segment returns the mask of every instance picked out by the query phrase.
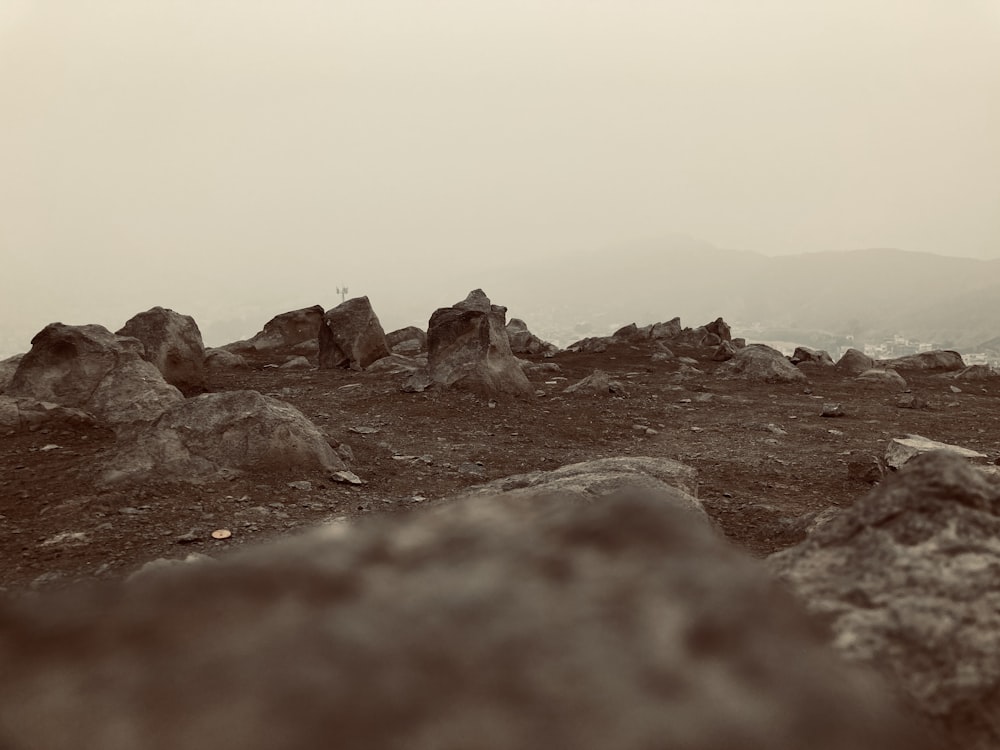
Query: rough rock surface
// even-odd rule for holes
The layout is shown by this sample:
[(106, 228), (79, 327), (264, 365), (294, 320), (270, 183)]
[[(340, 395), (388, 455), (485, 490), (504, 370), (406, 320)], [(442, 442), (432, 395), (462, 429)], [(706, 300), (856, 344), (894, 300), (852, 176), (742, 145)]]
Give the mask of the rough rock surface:
[(723, 341), (718, 347), (712, 357), (713, 361), (727, 361), (733, 358), (736, 354), (737, 350), (730, 341)]
[(4, 393), (6, 389), (10, 384), (13, 378), (14, 373), (24, 355), (19, 354), (0, 361), (0, 394)]
[(806, 347), (800, 346), (795, 348), (791, 360), (793, 364), (805, 363), (826, 366), (831, 366), (835, 364), (827, 351), (823, 350), (816, 350)]
[(180, 314), (172, 310), (157, 306), (132, 317), (115, 335), (137, 338), (143, 345), (143, 358), (156, 366), (166, 381), (188, 395), (204, 392), (206, 386), (205, 351), (201, 333), (193, 317)]
[(847, 375), (858, 375), (873, 368), (875, 364), (874, 360), (858, 350), (851, 348), (846, 351), (837, 362), (835, 366), (837, 370)]
[(807, 378), (779, 351), (763, 344), (752, 344), (737, 350), (731, 359), (720, 368), (720, 375), (739, 378), (755, 381), (781, 383), (806, 382)]
[[(948, 375), (956, 380), (966, 380), (971, 381), (986, 380), (1000, 375), (987, 365), (972, 365)], [(0, 363), (1, 368), (3, 363)]]
[(857, 380), (864, 383), (889, 386), (899, 388), (907, 388), (907, 382), (899, 373), (892, 369), (886, 368), (873, 368), (863, 372), (857, 376)]
[(902, 694), (949, 737), (954, 748), (985, 750), (1000, 747), (1000, 592), (996, 584), (1000, 563), (1000, 485), (989, 482), (958, 456), (937, 452), (920, 456), (799, 545), (770, 557), (772, 567), (810, 609), (831, 623), (835, 644), (848, 658), (874, 666), (897, 684)]
[(426, 367), (427, 363), (426, 357), (413, 358), (394, 353), (373, 363), (365, 369), (369, 372), (387, 372), (395, 374), (404, 373), (412, 373)]
[(277, 472), (333, 472), (347, 469), (321, 431), (300, 412), (289, 404), (253, 391), (233, 391), (224, 393), (206, 394), (189, 399), (165, 412), (150, 424), (136, 426), (122, 436), (122, 447), (103, 469), (102, 480), (106, 483), (146, 481), (151, 478), (177, 482), (196, 482), (234, 475), (246, 469), (272, 469)]
[(205, 365), (208, 370), (215, 371), (234, 369), (245, 369), (249, 367), (249, 364), (243, 356), (221, 348), (210, 348), (206, 350), (205, 359)]
[(674, 750), (845, 750), (925, 747), (902, 724), (875, 682), (850, 669), (818, 641), (815, 627), (761, 569), (684, 512), (659, 498), (634, 495), (584, 504), (541, 498), (528, 501), (473, 499), (420, 515), (409, 514), (247, 553), (220, 564), (195, 564), (154, 571), (132, 584), (65, 599), (8, 603), (1, 612), (0, 743), (9, 748), (132, 750), (140, 746), (168, 750), (308, 750), (335, 745), (373, 750), (476, 748), (483, 750), (636, 750), (665, 747)]
[(99, 420), (113, 425), (153, 419), (167, 408), (183, 400), (181, 392), (167, 383), (154, 365), (141, 358), (142, 344), (134, 338), (116, 336), (101, 325), (72, 326), (54, 322), (47, 326), (32, 339), (32, 349), (22, 358), (7, 390), (8, 395), (25, 397), (80, 409), (92, 414)]
[(714, 321), (706, 325), (705, 328), (709, 333), (718, 336), (720, 340), (718, 343), (732, 340), (731, 332), (731, 328), (721, 316)]
[(650, 338), (655, 339), (670, 339), (680, 334), (683, 329), (679, 316), (667, 321), (659, 322), (652, 325), (650, 332)]
[(602, 370), (595, 370), (592, 374), (573, 384), (564, 389), (564, 393), (580, 395), (603, 395), (626, 396), (627, 392), (623, 384), (619, 381), (610, 379), (608, 373)]
[(230, 343), (221, 348), (236, 353), (263, 353), (292, 354), (307, 353), (306, 349), (315, 350), (324, 311), (320, 305), (308, 307), (279, 314), (266, 323), (263, 329), (248, 340)]
[[(395, 330), (386, 334), (386, 345), (395, 352), (400, 345), (406, 344), (405, 350), (397, 353), (406, 353), (412, 351), (417, 352), (425, 350), (427, 345), (427, 335), (423, 330), (415, 326), (410, 326)], [(412, 342), (416, 342), (416, 347), (412, 346)]]
[(885, 455), (885, 464), (894, 469), (898, 469), (916, 457), (932, 451), (945, 451), (972, 461), (984, 462), (987, 456), (983, 453), (956, 445), (935, 441), (919, 435), (909, 435), (903, 438), (895, 438), (889, 441)]
[(361, 370), (390, 354), (383, 329), (369, 301), (367, 296), (347, 300), (325, 314), (319, 336), (319, 367), (327, 369), (340, 367)]
[(532, 396), (534, 390), (511, 351), (506, 329), (506, 308), (494, 305), (480, 288), (471, 292), (465, 300), (450, 307), (437, 309), (430, 318), (428, 330), (429, 376), (434, 384), (445, 387), (456, 387), (473, 391), (483, 395), (511, 394), (521, 396)]
[(555, 354), (558, 350), (556, 346), (543, 340), (531, 332), (523, 320), (514, 318), (507, 323), (506, 328), (512, 352), (516, 354), (547, 355)]
[(949, 350), (935, 350), (892, 359), (879, 361), (880, 366), (903, 370), (933, 370), (954, 371), (963, 369), (967, 366), (958, 352)]
[(55, 425), (66, 426), (93, 426), (96, 422), (93, 416), (79, 409), (60, 406), (54, 403), (39, 401), (28, 398), (17, 398), (0, 394), (0, 434), (34, 430)]

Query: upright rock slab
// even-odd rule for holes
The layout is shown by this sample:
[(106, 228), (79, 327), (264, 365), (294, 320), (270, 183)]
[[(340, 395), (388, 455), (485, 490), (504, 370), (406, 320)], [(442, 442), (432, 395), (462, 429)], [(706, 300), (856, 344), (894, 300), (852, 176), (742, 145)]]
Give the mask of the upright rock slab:
[(145, 481), (152, 478), (177, 482), (197, 482), (228, 477), (247, 471), (306, 472), (335, 472), (347, 469), (321, 431), (300, 412), (289, 404), (253, 391), (235, 391), (200, 395), (171, 408), (150, 424), (140, 426), (122, 435), (123, 446), (104, 468), (100, 478), (106, 483)]
[(429, 379), (438, 386), (463, 388), (485, 395), (510, 394), (520, 396), (531, 396), (535, 393), (511, 350), (506, 329), (506, 308), (494, 305), (480, 288), (470, 293), (465, 300), (450, 307), (437, 309), (430, 318), (428, 330), (429, 368)]
[(143, 358), (157, 367), (166, 381), (188, 395), (202, 393), (206, 387), (205, 349), (200, 331), (195, 320), (191, 317), (157, 306), (130, 319), (115, 335), (137, 338), (143, 345)]
[(475, 498), (419, 514), (398, 514), (257, 550), (214, 564), (190, 564), (148, 573), (117, 589), (0, 605), (0, 725), (4, 747), (55, 750), (315, 750), (332, 746), (370, 750), (651, 750), (924, 750), (925, 742), (907, 732), (884, 694), (819, 644), (814, 625), (754, 561), (737, 552), (689, 514), (656, 496), (633, 494), (580, 503), (557, 498)]
[(282, 355), (315, 353), (318, 347), (319, 330), (323, 320), (324, 310), (322, 306), (317, 305), (279, 314), (266, 323), (262, 330), (248, 340), (228, 344), (222, 348), (233, 353), (244, 354), (267, 354)]
[(996, 584), (1000, 563), (1000, 485), (987, 480), (959, 457), (944, 451), (920, 456), (811, 535), (801, 544), (770, 557), (771, 568), (793, 589), (809, 609), (831, 623), (834, 645), (849, 659), (875, 667), (896, 684), (903, 695), (959, 749), (992, 750), (1000, 746), (1000, 595)]
[(325, 314), (319, 334), (319, 366), (324, 369), (343, 368), (361, 370), (390, 354), (384, 331), (369, 301), (367, 296), (347, 300)]
[(47, 326), (32, 339), (32, 348), (20, 361), (7, 390), (8, 395), (25, 397), (87, 411), (101, 421), (112, 425), (151, 420), (173, 405), (183, 400), (180, 390), (166, 383), (158, 369), (142, 358), (143, 346), (136, 338), (116, 336), (100, 325), (73, 326), (55, 323)]

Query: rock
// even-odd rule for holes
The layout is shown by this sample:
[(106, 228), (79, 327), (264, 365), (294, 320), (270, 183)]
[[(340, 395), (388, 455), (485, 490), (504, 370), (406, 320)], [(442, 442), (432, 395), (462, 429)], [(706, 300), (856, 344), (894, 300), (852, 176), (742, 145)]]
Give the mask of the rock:
[(28, 398), (86, 411), (101, 421), (114, 425), (153, 419), (169, 407), (183, 400), (183, 396), (177, 388), (166, 383), (156, 367), (141, 358), (142, 344), (134, 338), (116, 336), (100, 325), (69, 326), (58, 322), (47, 326), (32, 339), (32, 349), (22, 358), (7, 390), (8, 395)]
[(793, 364), (809, 364), (825, 366), (833, 366), (834, 362), (826, 350), (816, 350), (806, 347), (799, 346), (795, 348), (793, 355), (791, 360)]
[(716, 336), (714, 340), (716, 346), (721, 342), (721, 338), (714, 334), (710, 334), (705, 326), (701, 326), (693, 329), (689, 328), (683, 329), (680, 333), (673, 337), (672, 342), (673, 345), (696, 347), (700, 347), (709, 335)]
[(961, 388), (957, 387), (958, 386), (951, 385), (950, 387), (949, 385), (949, 390), (953, 393), (960, 393), (962, 392)]
[(864, 383), (875, 385), (879, 385), (897, 388), (907, 388), (906, 380), (893, 369), (872, 368), (863, 372), (857, 376), (857, 380)]
[(925, 352), (887, 360), (880, 360), (878, 364), (883, 367), (889, 367), (899, 370), (939, 370), (952, 371), (963, 370), (966, 366), (959, 352), (948, 350), (938, 350)]
[(221, 348), (208, 348), (205, 354), (205, 366), (210, 371), (220, 371), (236, 369), (245, 369), (249, 368), (249, 364), (245, 358), (240, 354), (236, 354)]
[(997, 694), (1000, 690), (1000, 597), (996, 585), (996, 572), (1000, 567), (1000, 490), (954, 454), (938, 452), (920, 456), (799, 545), (770, 557), (771, 568), (793, 589), (810, 610), (831, 624), (834, 645), (850, 660), (872, 666), (883, 673), (949, 741), (947, 747), (985, 749), (999, 746)]
[(656, 363), (660, 363), (672, 361), (675, 357), (672, 351), (667, 350), (665, 351), (660, 351), (654, 352), (651, 356), (651, 362)]
[(705, 328), (709, 334), (713, 334), (719, 338), (719, 342), (732, 342), (731, 327), (724, 321), (722, 317), (719, 317), (713, 322), (706, 325)]
[(125, 583), (130, 585), (148, 581), (152, 578), (169, 571), (174, 573), (177, 568), (194, 564), (215, 563), (215, 558), (199, 553), (190, 553), (183, 559), (160, 558), (147, 562), (126, 577)]
[(269, 354), (286, 355), (294, 353), (309, 353), (294, 350), (304, 345), (315, 348), (324, 314), (322, 306), (316, 305), (279, 314), (266, 323), (263, 329), (250, 339), (225, 345), (222, 349), (239, 354)]
[(0, 394), (4, 393), (11, 382), (14, 374), (24, 354), (19, 354), (0, 361)]
[(431, 317), (428, 328), (429, 368), (429, 379), (438, 386), (470, 390), (484, 396), (506, 394), (528, 397), (534, 397), (534, 390), (511, 351), (507, 335), (505, 318), (506, 308), (492, 304), (481, 289), (476, 289), (465, 300), (451, 307), (437, 309)]
[(390, 354), (382, 327), (370, 304), (367, 296), (347, 300), (325, 314), (319, 336), (319, 365), (321, 369), (346, 368), (361, 370)]
[(427, 335), (423, 330), (415, 326), (411, 326), (395, 330), (386, 334), (385, 338), (387, 346), (394, 352), (402, 354), (413, 353), (417, 353), (425, 350), (427, 345)]
[(732, 358), (717, 370), (724, 377), (739, 378), (759, 382), (782, 383), (804, 383), (808, 379), (777, 350), (762, 344), (752, 344), (736, 351)]
[(423, 368), (414, 372), (401, 386), (401, 391), (409, 393), (421, 393), (432, 386), (433, 382), (427, 369)]
[(886, 472), (886, 468), (884, 463), (881, 458), (875, 456), (854, 457), (847, 462), (847, 473), (849, 481), (871, 484), (876, 484), (881, 481)]
[(98, 422), (92, 415), (82, 410), (58, 405), (54, 403), (38, 401), (34, 399), (13, 397), (0, 395), (0, 432), (18, 432), (33, 431), (40, 428), (56, 426), (73, 428), (94, 426)]
[[(949, 374), (949, 376), (957, 380), (980, 381), (998, 377), (998, 373), (994, 372), (990, 366), (986, 365), (973, 365)], [(2, 368), (3, 363), (0, 363), (0, 368)], [(2, 387), (0, 387), (0, 392), (2, 392)]]
[(313, 366), (305, 356), (293, 356), (279, 366), (279, 369), (286, 370), (310, 370)]
[(717, 347), (723, 343), (723, 339), (716, 334), (712, 333), (707, 333), (702, 339), (699, 346), (706, 347)]
[(833, 418), (846, 416), (841, 403), (825, 403), (822, 408), (820, 416)]
[(580, 503), (554, 498), (478, 498), (420, 512), (373, 518), (207, 564), (181, 565), (130, 585), (1, 603), (0, 725), (9, 748), (132, 750), (147, 747), (159, 750), (313, 750), (331, 745), (378, 750), (476, 747), (485, 750), (643, 750), (848, 750), (894, 748), (925, 750), (926, 742), (910, 733), (877, 683), (841, 662), (818, 640), (817, 629), (758, 563), (735, 550), (664, 494), (635, 494)]
[(642, 341), (648, 338), (648, 332), (641, 331), (634, 322), (616, 330), (611, 337), (611, 343), (634, 343)]
[(528, 330), (526, 323), (522, 319), (514, 318), (507, 323), (506, 328), (511, 350), (515, 354), (546, 355), (551, 356), (558, 352), (558, 347), (539, 338)]
[(722, 362), (730, 360), (736, 354), (737, 350), (730, 341), (723, 341), (717, 348), (712, 357), (713, 361)]
[(862, 352), (856, 349), (851, 348), (846, 351), (837, 362), (835, 366), (838, 371), (846, 375), (859, 375), (864, 372), (873, 368), (875, 364), (873, 359)]
[(902, 393), (896, 401), (896, 406), (899, 408), (916, 409), (924, 409), (928, 408), (928, 404), (926, 400), (917, 394), (911, 393)]
[(932, 440), (919, 435), (909, 435), (904, 438), (893, 438), (888, 444), (885, 455), (885, 464), (891, 468), (898, 469), (917, 456), (933, 451), (945, 451), (978, 462), (984, 462), (988, 458), (985, 454), (966, 448)]
[(143, 358), (158, 368), (166, 382), (176, 387), (186, 395), (192, 395), (206, 391), (205, 351), (200, 331), (193, 317), (180, 314), (172, 310), (157, 306), (132, 317), (115, 335), (137, 338), (143, 345)]
[(235, 391), (200, 395), (170, 408), (150, 424), (138, 426), (122, 435), (122, 446), (114, 457), (108, 460), (100, 475), (102, 483), (139, 482), (154, 478), (158, 480), (191, 483), (227, 477), (246, 472), (300, 473), (304, 471), (331, 472), (347, 468), (319, 429), (291, 405), (253, 391)]
[(427, 361), (423, 358), (417, 359), (394, 353), (374, 362), (366, 368), (366, 372), (395, 374), (406, 373), (413, 373), (427, 366)]
[(570, 344), (565, 351), (576, 353), (602, 353), (606, 351), (611, 340), (611, 337), (589, 337)]
[(669, 321), (661, 322), (653, 324), (650, 330), (649, 337), (654, 340), (669, 339), (673, 338), (680, 334), (682, 330), (681, 322), (679, 317), (675, 317)]
[(627, 391), (622, 383), (611, 379), (607, 373), (601, 370), (595, 370), (592, 374), (573, 384), (564, 389), (563, 393), (582, 395), (612, 395), (622, 397), (628, 396)]
[(746, 339), (741, 337), (733, 338), (731, 342), (735, 348), (739, 349), (744, 348), (747, 344)]

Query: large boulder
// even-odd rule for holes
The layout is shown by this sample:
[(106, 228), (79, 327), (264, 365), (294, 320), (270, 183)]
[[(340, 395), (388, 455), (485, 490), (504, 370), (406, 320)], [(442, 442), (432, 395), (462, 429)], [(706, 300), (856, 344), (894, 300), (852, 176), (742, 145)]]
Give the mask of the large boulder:
[(732, 341), (731, 328), (721, 316), (714, 321), (706, 325), (705, 328), (710, 334), (713, 334), (719, 337), (720, 343), (723, 341)]
[(61, 406), (50, 402), (39, 401), (29, 398), (17, 398), (0, 394), (0, 434), (9, 434), (53, 427), (68, 428), (91, 427), (95, 425), (95, 418), (84, 410)]
[(873, 368), (863, 372), (857, 376), (857, 381), (871, 385), (881, 385), (896, 388), (907, 388), (907, 381), (897, 372), (890, 368)]
[(172, 310), (158, 306), (133, 316), (115, 335), (137, 338), (143, 345), (143, 358), (156, 366), (166, 381), (188, 395), (204, 392), (206, 385), (205, 350), (200, 331), (193, 317), (177, 313)]
[(150, 571), (121, 587), (1, 604), (0, 741), (9, 748), (132, 750), (311, 750), (332, 746), (373, 750), (545, 750), (559, 748), (578, 750), (793, 750), (926, 749), (927, 743), (906, 728), (877, 684), (838, 660), (817, 638), (817, 628), (755, 562), (732, 548), (689, 513), (657, 495), (631, 494), (585, 503), (556, 498), (475, 498), (419, 514), (396, 514), (242, 554), (223, 562), (180, 565)]
[(836, 370), (846, 375), (858, 375), (874, 367), (874, 360), (859, 350), (850, 347), (841, 357), (837, 362), (835, 366)]
[(660, 322), (653, 324), (650, 330), (650, 338), (658, 340), (663, 339), (672, 339), (682, 332), (681, 322), (679, 316), (668, 321)]
[(194, 397), (168, 410), (152, 423), (138, 426), (124, 433), (121, 447), (103, 468), (101, 479), (104, 483), (137, 482), (153, 479), (177, 482), (198, 482), (232, 476), (245, 472), (293, 472), (297, 477), (303, 472), (335, 472), (347, 469), (321, 431), (300, 412), (289, 404), (253, 391), (231, 391)]
[(83, 410), (92, 414), (99, 420), (113, 425), (151, 420), (176, 403), (184, 400), (179, 390), (166, 382), (158, 369), (142, 358), (143, 346), (137, 339), (115, 335), (100, 325), (71, 326), (55, 322), (47, 326), (32, 339), (32, 348), (21, 360), (7, 389), (8, 395), (25, 397)]
[(279, 314), (266, 323), (262, 330), (248, 340), (228, 344), (221, 348), (238, 354), (269, 354), (282, 355), (315, 353), (318, 348), (318, 337), (325, 310), (319, 305), (308, 307)]
[(319, 335), (319, 366), (324, 369), (343, 368), (361, 370), (390, 354), (384, 331), (373, 309), (367, 296), (347, 300), (325, 313)]
[(834, 366), (834, 363), (828, 352), (824, 350), (815, 350), (808, 347), (798, 346), (794, 351), (791, 360), (792, 364), (805, 364), (825, 366)]
[(531, 396), (535, 392), (511, 350), (506, 329), (506, 308), (494, 305), (480, 288), (470, 293), (465, 300), (450, 307), (437, 309), (430, 318), (428, 330), (429, 374), (431, 381), (440, 386), (466, 389), (485, 395), (509, 394), (521, 396)]
[(423, 330), (415, 326), (409, 326), (404, 328), (395, 330), (386, 334), (385, 337), (387, 346), (394, 352), (400, 354), (415, 354), (426, 350), (427, 344), (427, 335)]
[(14, 374), (24, 354), (18, 354), (0, 361), (0, 393), (4, 393), (11, 383)]
[(558, 351), (558, 347), (541, 339), (530, 331), (523, 320), (515, 318), (507, 322), (506, 329), (512, 352), (516, 354), (545, 355), (552, 355)]
[(807, 381), (806, 376), (801, 372), (779, 351), (763, 344), (751, 344), (736, 350), (731, 359), (719, 367), (718, 371), (722, 376), (761, 382), (780, 383), (798, 383)]
[(966, 368), (965, 363), (958, 352), (950, 350), (934, 350), (892, 359), (879, 361), (879, 365), (883, 367), (889, 367), (900, 370), (958, 371)]
[(943, 451), (917, 457), (874, 490), (810, 535), (801, 545), (771, 556), (772, 567), (810, 609), (831, 624), (834, 645), (850, 660), (872, 666), (883, 672), (921, 713), (948, 736), (952, 747), (970, 750), (992, 750), (1000, 746), (1000, 592), (997, 588), (997, 572), (1000, 568), (1000, 485), (989, 482), (959, 456)]

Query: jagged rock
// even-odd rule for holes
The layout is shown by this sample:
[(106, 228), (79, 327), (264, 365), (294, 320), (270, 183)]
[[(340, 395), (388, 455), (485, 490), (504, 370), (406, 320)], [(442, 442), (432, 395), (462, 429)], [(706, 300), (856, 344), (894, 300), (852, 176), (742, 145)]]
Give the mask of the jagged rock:
[(154, 478), (165, 481), (195, 482), (232, 476), (247, 471), (297, 472), (310, 471), (326, 473), (347, 469), (320, 430), (300, 412), (289, 404), (253, 391), (233, 391), (197, 396), (172, 407), (151, 423), (137, 426), (121, 435), (122, 446), (103, 468), (100, 479), (105, 483), (138, 482)]
[(873, 359), (862, 352), (856, 349), (851, 348), (846, 351), (837, 362), (835, 366), (838, 371), (848, 375), (858, 375), (873, 368), (875, 364)]
[(816, 350), (806, 347), (799, 346), (795, 348), (791, 360), (793, 364), (809, 364), (827, 366), (832, 366), (835, 364), (827, 351), (823, 350)]
[(137, 338), (143, 345), (142, 358), (156, 366), (166, 381), (188, 395), (204, 392), (206, 385), (205, 351), (200, 330), (193, 317), (180, 314), (172, 310), (157, 306), (133, 316), (115, 335)]
[(906, 388), (907, 384), (904, 378), (893, 369), (873, 368), (860, 373), (857, 378), (858, 381), (869, 384), (882, 385), (899, 388)]
[[(680, 333), (673, 337), (672, 344), (676, 345), (695, 346), (702, 346), (705, 340), (710, 334), (705, 326), (701, 326), (696, 328), (685, 328)], [(715, 343), (716, 347), (721, 342), (720, 338), (716, 336)]]
[(478, 289), (470, 293), (467, 298), (451, 307), (437, 309), (431, 317), (428, 330), (429, 376), (436, 385), (471, 390), (482, 395), (510, 394), (520, 396), (534, 396), (534, 389), (525, 376), (511, 350), (506, 330), (506, 308), (492, 304), (483, 291)]
[(848, 659), (878, 668), (949, 741), (948, 747), (984, 750), (1000, 746), (997, 695), (1000, 691), (1000, 598), (995, 581), (1000, 564), (1000, 486), (985, 479), (957, 455), (937, 452), (920, 456), (799, 545), (770, 557), (771, 568), (794, 590), (810, 610), (831, 624), (834, 644)]
[(24, 354), (19, 354), (0, 361), (0, 394), (4, 393), (11, 383), (14, 374)]
[(245, 354), (263, 353), (268, 354), (307, 354), (312, 353), (298, 348), (303, 347), (314, 350), (317, 345), (320, 327), (323, 320), (324, 310), (320, 305), (308, 307), (279, 314), (266, 323), (263, 329), (247, 341), (234, 342), (221, 348), (234, 353)]
[(681, 322), (679, 316), (667, 321), (659, 322), (652, 325), (649, 333), (649, 337), (654, 340), (674, 338), (682, 332)]
[(965, 369), (966, 365), (958, 352), (949, 350), (935, 350), (887, 360), (880, 360), (878, 364), (882, 367), (889, 367), (899, 370), (941, 370), (952, 371)]
[(28, 398), (22, 398), (0, 395), (0, 432), (14, 432), (33, 431), (42, 427), (49, 427), (55, 425), (76, 427), (85, 426), (94, 426), (97, 422), (92, 415), (80, 409), (61, 406), (57, 404)]
[(714, 321), (706, 325), (705, 328), (710, 334), (714, 334), (721, 340), (717, 343), (724, 341), (731, 342), (732, 338), (731, 333), (731, 328), (721, 316)]
[(616, 330), (611, 337), (613, 343), (633, 343), (644, 340), (648, 336), (639, 329), (637, 325), (633, 322)]
[(366, 368), (366, 372), (395, 374), (406, 373), (413, 373), (427, 366), (427, 360), (425, 357), (415, 358), (408, 357), (398, 354), (389, 354), (391, 355), (378, 360), (370, 365)]
[(475, 498), (422, 513), (396, 514), (233, 556), (217, 563), (176, 566), (125, 586), (1, 604), (0, 724), (5, 745), (15, 748), (130, 750), (147, 747), (163, 750), (313, 750), (331, 745), (379, 750), (477, 747), (482, 750), (645, 750), (846, 750), (927, 747), (920, 737), (911, 737), (879, 685), (841, 662), (819, 640), (816, 627), (754, 561), (739, 553), (662, 493), (636, 493), (580, 503), (558, 498)]
[(246, 359), (241, 355), (226, 350), (221, 348), (211, 348), (206, 349), (205, 360), (205, 366), (210, 371), (219, 371), (235, 369), (247, 369), (249, 365)]
[(606, 351), (610, 341), (610, 337), (589, 337), (570, 344), (565, 351), (576, 353), (602, 353)]
[(609, 374), (602, 370), (595, 370), (592, 374), (573, 384), (564, 389), (564, 393), (582, 395), (610, 395), (624, 397), (628, 395), (626, 388), (620, 381), (610, 379)]
[(973, 461), (982, 462), (988, 457), (983, 453), (959, 446), (932, 440), (919, 435), (909, 435), (904, 438), (894, 438), (889, 442), (885, 455), (885, 464), (891, 468), (898, 469), (917, 456), (933, 451), (945, 451)]
[(393, 352), (402, 354), (415, 353), (425, 350), (427, 345), (427, 335), (423, 330), (415, 326), (411, 326), (395, 330), (386, 334), (386, 344)]
[(321, 369), (346, 368), (357, 370), (364, 369), (376, 361), (390, 354), (382, 327), (367, 296), (347, 300), (325, 314), (319, 335), (319, 365)]
[(808, 379), (777, 350), (762, 344), (751, 344), (737, 351), (729, 361), (719, 367), (718, 373), (725, 377), (739, 378), (761, 382), (781, 383), (804, 382)]
[(135, 338), (116, 336), (101, 325), (72, 326), (54, 322), (47, 326), (32, 339), (32, 348), (21, 360), (7, 390), (7, 395), (24, 397), (86, 411), (102, 422), (117, 424), (153, 419), (167, 408), (183, 400), (181, 392), (167, 383), (154, 365), (141, 358), (142, 344)]
[(545, 355), (552, 355), (558, 351), (558, 347), (541, 339), (532, 333), (522, 319), (514, 318), (507, 323), (506, 328), (512, 352), (516, 354)]
[(312, 369), (313, 366), (307, 358), (303, 356), (293, 356), (279, 366), (279, 369), (286, 370), (307, 370)]
[(730, 341), (722, 341), (712, 356), (713, 361), (723, 362), (732, 359), (736, 355), (737, 350)]

